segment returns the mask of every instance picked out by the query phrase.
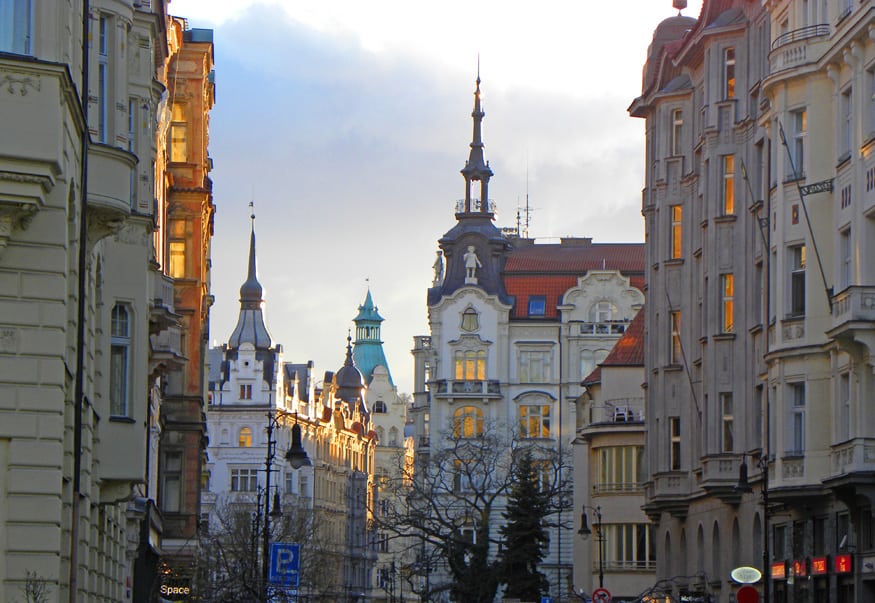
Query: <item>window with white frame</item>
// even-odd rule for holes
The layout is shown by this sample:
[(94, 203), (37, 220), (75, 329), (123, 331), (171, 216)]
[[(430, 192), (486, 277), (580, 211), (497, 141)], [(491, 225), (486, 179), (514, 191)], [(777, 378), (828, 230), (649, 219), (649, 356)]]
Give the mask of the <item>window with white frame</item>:
[(734, 333), (734, 274), (729, 273), (721, 275), (721, 333)]
[(722, 178), (721, 198), (722, 204), (721, 210), (723, 215), (735, 215), (735, 168), (734, 155), (729, 154), (722, 156), (721, 178)]
[(721, 412), (720, 452), (728, 453), (734, 452), (734, 419), (733, 396), (731, 392), (721, 392), (719, 397)]
[(619, 313), (617, 308), (610, 300), (601, 300), (593, 305), (591, 313), (593, 322), (598, 323), (603, 323), (610, 322)]
[(841, 101), (840, 105), (841, 115), (841, 127), (839, 145), (839, 155), (844, 156), (850, 154), (852, 147), (853, 121), (853, 103), (852, 88), (848, 86), (841, 94)]
[(519, 362), (519, 378), (521, 383), (545, 383), (550, 381), (552, 376), (552, 352), (549, 350), (531, 350), (521, 349), (518, 354)]
[(624, 446), (610, 446), (598, 448), (596, 452), (598, 463), (596, 490), (600, 492), (609, 492), (632, 491), (639, 489), (645, 481), (644, 474), (644, 446), (626, 445)]
[(383, 414), (387, 413), (387, 406), (385, 402), (381, 400), (379, 400), (374, 403), (373, 412), (376, 414)]
[(33, 8), (31, 0), (3, 0), (0, 4), (0, 52), (28, 55), (32, 54), (33, 16)]
[(806, 438), (806, 395), (804, 382), (790, 383), (787, 388), (789, 421), (788, 430), (788, 436), (785, 449), (788, 454), (793, 455), (804, 455)]
[(129, 417), (130, 377), (131, 330), (130, 312), (125, 304), (117, 303), (113, 308), (111, 316), (110, 388), (110, 415), (116, 417)]
[(671, 115), (672, 126), (671, 131), (671, 155), (678, 156), (682, 154), (682, 150), (683, 118), (683, 113), (681, 109), (673, 109)]
[(669, 417), (669, 432), (670, 470), (675, 471), (681, 469), (681, 430), (680, 417)]
[(729, 99), (735, 98), (736, 74), (736, 55), (734, 46), (724, 49), (723, 58), (723, 99)]
[(246, 468), (231, 469), (231, 491), (236, 492), (256, 492), (258, 485), (258, 470)]
[(240, 384), (239, 387), (240, 394), (239, 398), (242, 400), (252, 400), (252, 384)]
[(551, 435), (551, 424), (550, 420), (551, 410), (551, 405), (546, 404), (520, 405), (519, 410), (520, 434), (520, 438), (549, 438)]
[(806, 249), (805, 245), (795, 245), (788, 248), (790, 271), (790, 305), (789, 310), (790, 316), (804, 316), (806, 307), (805, 301), (806, 289)]
[(455, 380), (478, 380), (483, 381), (486, 377), (486, 352), (483, 350), (457, 350), (454, 356)]
[(653, 528), (652, 524), (607, 524), (602, 528), (605, 532), (604, 548), (605, 564), (609, 570), (633, 570), (654, 569), (656, 564)]
[(480, 408), (473, 406), (464, 406), (454, 410), (454, 437), (459, 438), (470, 438), (482, 436), (484, 430), (483, 417), (483, 412)]

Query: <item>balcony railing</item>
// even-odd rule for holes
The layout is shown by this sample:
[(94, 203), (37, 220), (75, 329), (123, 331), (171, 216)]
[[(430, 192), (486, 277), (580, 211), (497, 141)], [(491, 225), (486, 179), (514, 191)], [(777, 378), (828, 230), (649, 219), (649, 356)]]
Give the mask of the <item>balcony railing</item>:
[(787, 44), (815, 37), (828, 36), (830, 33), (830, 26), (827, 24), (818, 24), (797, 29), (783, 34), (777, 37), (772, 44), (772, 51)]
[(875, 286), (850, 286), (836, 294), (833, 298), (833, 321), (836, 326), (847, 322), (858, 321), (875, 321)]
[[(481, 200), (478, 198), (471, 198), (470, 203), (470, 212), (466, 213), (477, 213), (481, 212)], [(465, 199), (461, 199), (456, 202), (455, 209), (455, 214), (465, 214)], [(487, 209), (488, 213), (495, 213), (496, 209), (496, 203), (491, 199), (487, 201), (488, 206)]]
[(590, 419), (591, 424), (620, 423), (644, 422), (644, 398), (621, 398), (608, 400), (599, 405), (595, 405), (591, 406)]
[(621, 493), (639, 493), (643, 491), (645, 486), (644, 482), (619, 482), (615, 483), (598, 483), (593, 485), (593, 493), (596, 494)]
[(582, 335), (594, 336), (613, 335), (622, 335), (628, 327), (629, 321), (622, 321), (588, 322), (583, 322), (579, 323), (579, 333)]
[(459, 396), (501, 396), (500, 382), (497, 380), (437, 380), (432, 382), (431, 387), (431, 392), (438, 396), (446, 396), (450, 395)]

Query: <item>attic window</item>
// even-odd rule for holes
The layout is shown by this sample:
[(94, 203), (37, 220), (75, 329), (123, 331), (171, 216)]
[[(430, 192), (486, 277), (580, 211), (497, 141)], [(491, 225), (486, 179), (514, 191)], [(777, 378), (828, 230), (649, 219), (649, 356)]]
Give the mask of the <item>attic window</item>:
[(546, 310), (546, 296), (530, 296), (528, 299), (528, 316), (545, 316)]

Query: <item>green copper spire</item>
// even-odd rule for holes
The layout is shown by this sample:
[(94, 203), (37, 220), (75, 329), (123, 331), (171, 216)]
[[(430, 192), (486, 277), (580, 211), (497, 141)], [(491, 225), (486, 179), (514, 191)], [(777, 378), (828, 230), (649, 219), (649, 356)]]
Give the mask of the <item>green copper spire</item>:
[(358, 315), (353, 319), (356, 326), (356, 337), (354, 343), (353, 357), (356, 365), (364, 377), (366, 383), (370, 383), (374, 369), (378, 366), (384, 366), (389, 373), (389, 382), (394, 386), (388, 364), (382, 346), (380, 331), (383, 319), (373, 301), (370, 289), (368, 289), (364, 303), (358, 307)]

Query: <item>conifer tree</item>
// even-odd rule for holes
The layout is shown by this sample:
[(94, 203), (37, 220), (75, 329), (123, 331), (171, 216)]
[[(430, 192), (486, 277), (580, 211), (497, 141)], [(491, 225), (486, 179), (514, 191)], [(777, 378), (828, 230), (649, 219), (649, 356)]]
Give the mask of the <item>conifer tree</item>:
[(538, 570), (543, 559), (548, 541), (546, 519), (551, 511), (550, 493), (543, 489), (537, 467), (529, 451), (524, 451), (520, 456), (513, 470), (513, 485), (510, 490), (506, 510), (502, 515), (507, 523), (499, 529), (504, 539), (501, 560), (501, 582), (507, 586), (503, 597), (518, 599), (522, 601), (539, 601), (542, 594), (546, 594), (548, 584), (545, 575)]

